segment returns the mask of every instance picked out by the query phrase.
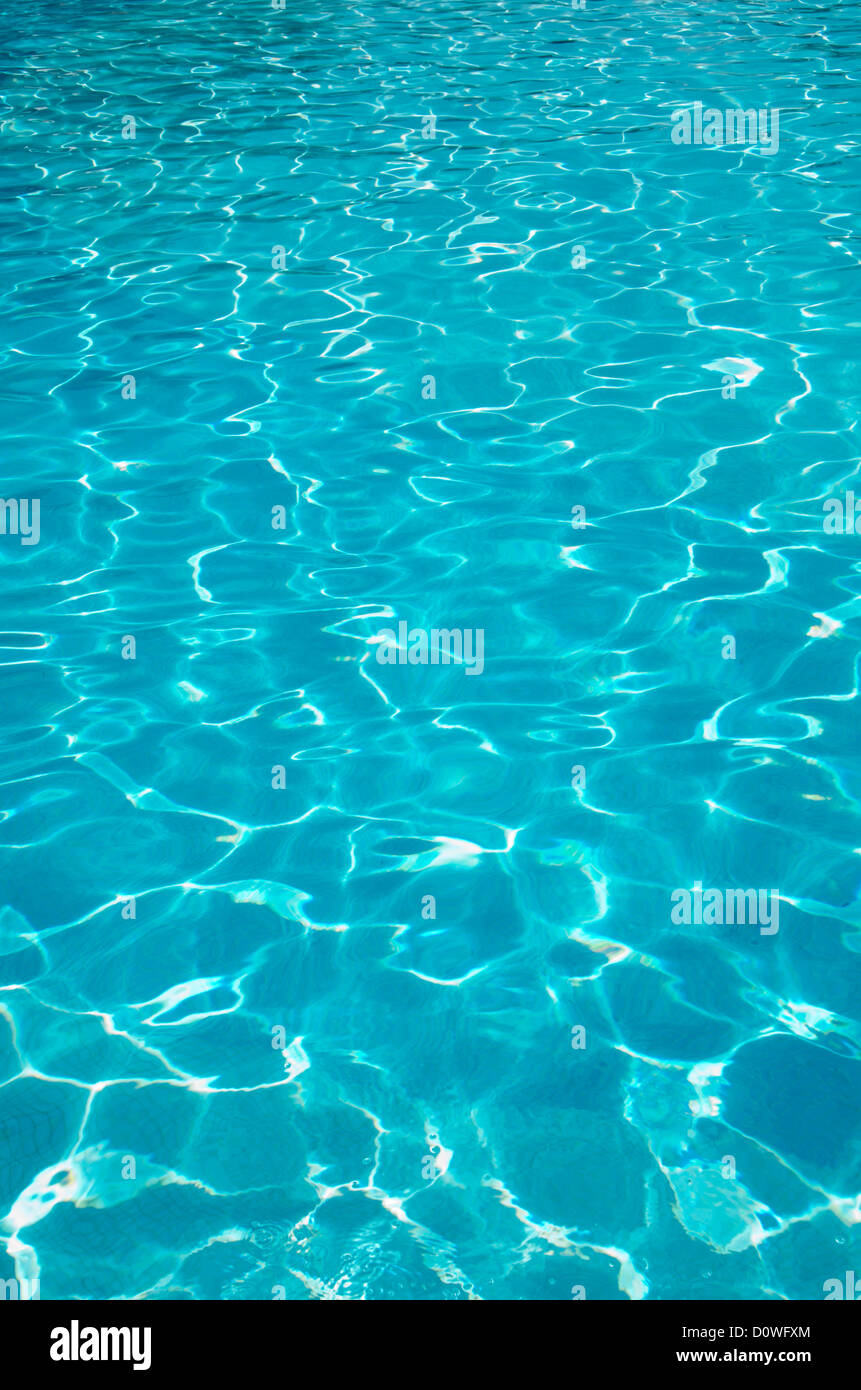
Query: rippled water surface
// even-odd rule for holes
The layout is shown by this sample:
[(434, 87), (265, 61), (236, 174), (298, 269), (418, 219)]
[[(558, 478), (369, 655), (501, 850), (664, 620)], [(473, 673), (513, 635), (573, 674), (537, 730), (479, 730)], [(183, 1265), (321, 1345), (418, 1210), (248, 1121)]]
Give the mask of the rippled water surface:
[[(859, 9), (847, 3), (507, 0), (288, 0), (280, 11), (262, 0), (2, 0), (2, 394), (4, 511), (0, 704), (0, 1278), (40, 1278), (42, 1298), (812, 1299), (859, 1261), (858, 536), (826, 530), (824, 504), (857, 488)], [(779, 111), (778, 147), (674, 142), (674, 111)], [(779, 921), (673, 921), (673, 903), (694, 889), (762, 889)], [(410, 661), (398, 624), (483, 640), (482, 662)]]

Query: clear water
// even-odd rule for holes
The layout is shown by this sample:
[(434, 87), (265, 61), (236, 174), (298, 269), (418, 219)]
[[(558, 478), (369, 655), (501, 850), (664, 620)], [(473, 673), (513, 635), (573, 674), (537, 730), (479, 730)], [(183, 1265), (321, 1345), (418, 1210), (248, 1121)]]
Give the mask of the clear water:
[[(1, 0), (4, 499), (40, 499), (40, 538), (2, 534), (2, 898), (0, 929), (0, 1277), (40, 1278), (42, 1298), (437, 1299), (817, 1298), (859, 1260), (858, 537), (825, 532), (823, 505), (857, 480), (859, 10), (847, 3), (588, 3), (581, 12), (558, 0), (289, 0), (281, 11), (260, 0)], [(673, 111), (779, 109), (779, 148), (674, 143)], [(779, 893), (779, 927), (671, 920), (672, 894), (696, 885)], [(484, 632), (484, 666), (378, 661), (400, 624)]]

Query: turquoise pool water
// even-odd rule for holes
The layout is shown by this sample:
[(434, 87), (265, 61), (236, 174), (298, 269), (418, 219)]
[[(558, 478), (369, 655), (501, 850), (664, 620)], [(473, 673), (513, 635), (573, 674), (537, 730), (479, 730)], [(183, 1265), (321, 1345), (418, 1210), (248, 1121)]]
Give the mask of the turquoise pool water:
[(565, 3), (561, 0), (348, 0), (1, 3), (3, 408), (0, 1013), (0, 1279), (35, 1280), (48, 1299), (819, 1299), (859, 1263), (858, 535), (835, 524), (857, 490), (859, 10), (847, 3)]

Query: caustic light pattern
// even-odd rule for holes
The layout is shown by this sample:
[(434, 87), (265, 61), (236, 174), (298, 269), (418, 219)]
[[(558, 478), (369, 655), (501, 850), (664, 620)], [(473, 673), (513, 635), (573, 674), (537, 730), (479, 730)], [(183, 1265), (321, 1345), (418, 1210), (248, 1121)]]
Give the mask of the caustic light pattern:
[(861, 1186), (857, 503), (859, 10), (847, 2), (578, 0), (0, 0), (3, 497), (0, 501), (0, 1291), (46, 1299), (817, 1299), (856, 1296)]

